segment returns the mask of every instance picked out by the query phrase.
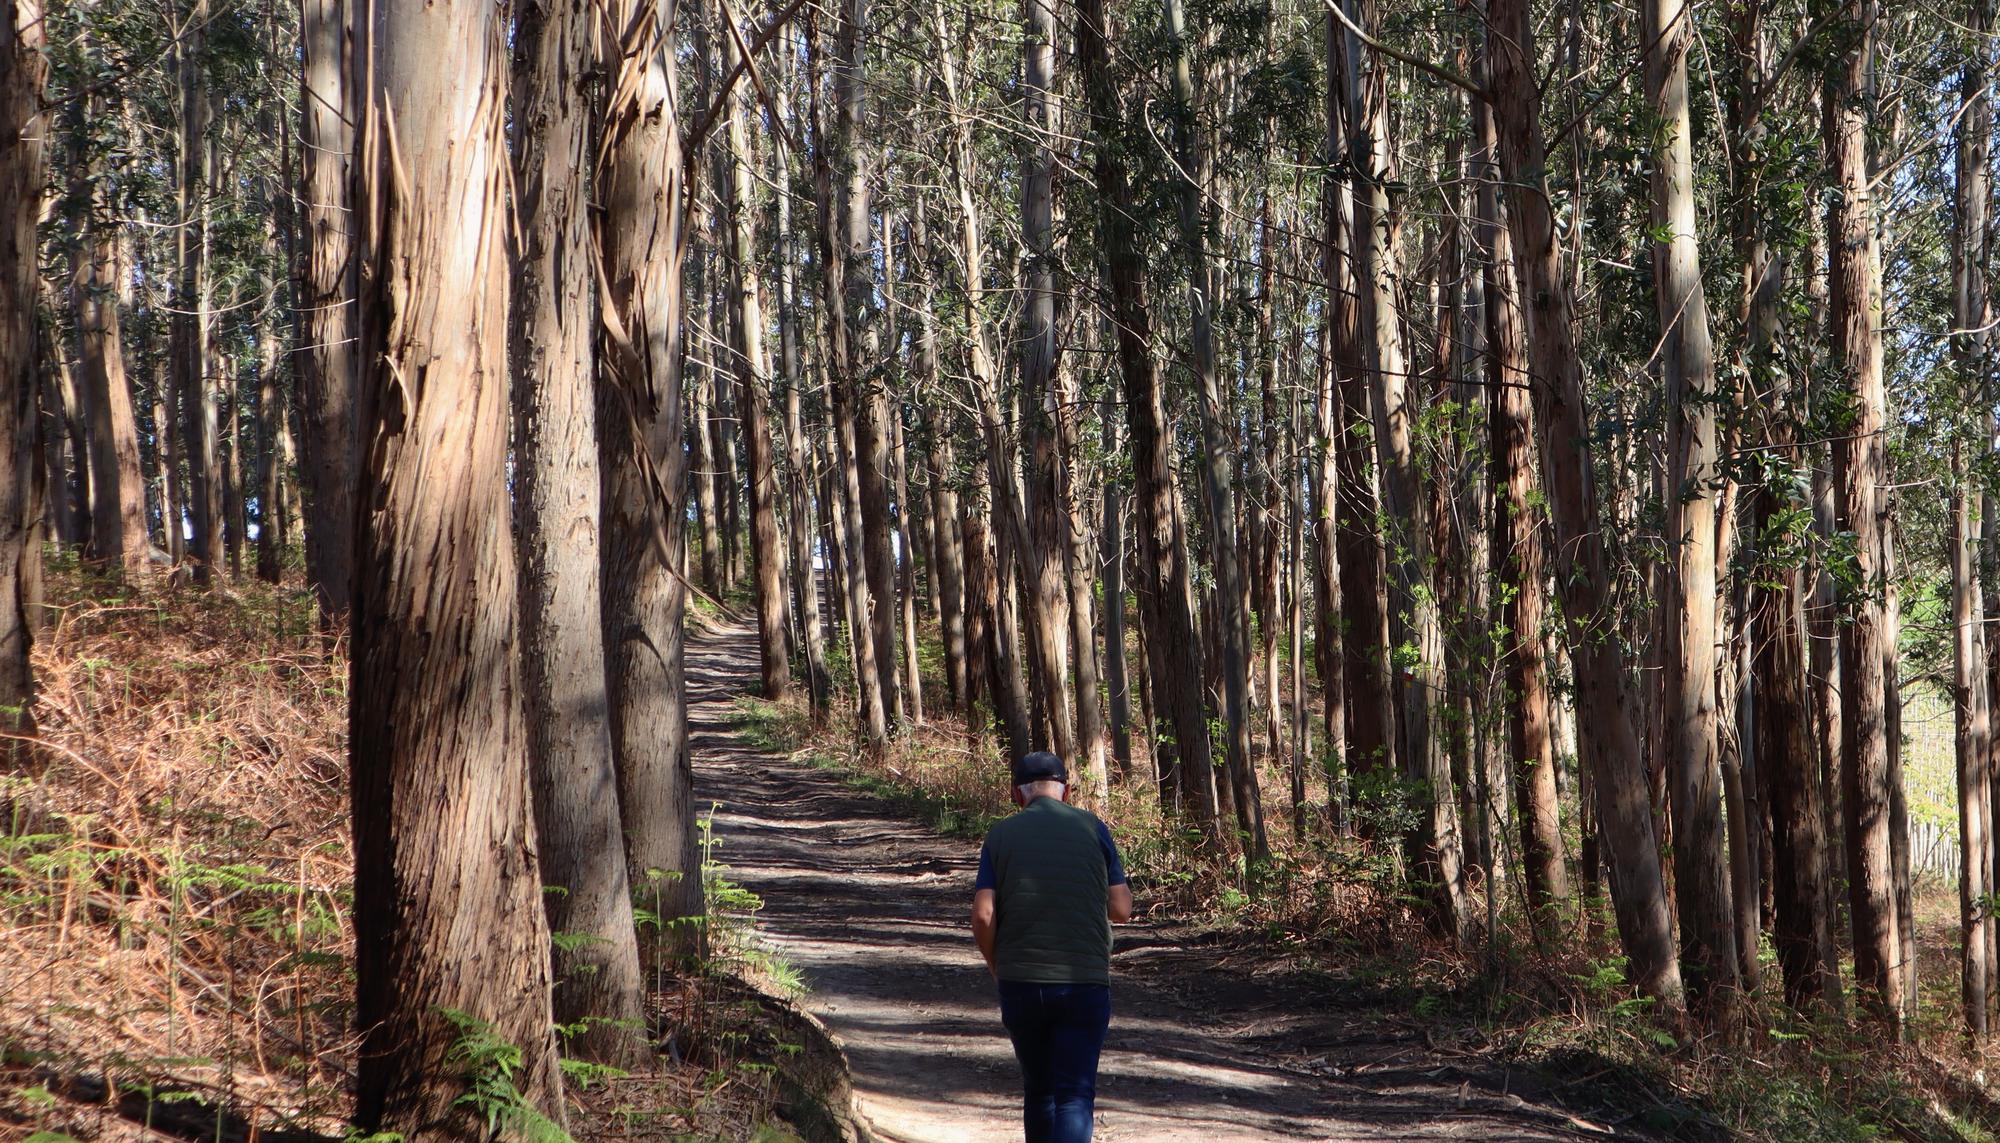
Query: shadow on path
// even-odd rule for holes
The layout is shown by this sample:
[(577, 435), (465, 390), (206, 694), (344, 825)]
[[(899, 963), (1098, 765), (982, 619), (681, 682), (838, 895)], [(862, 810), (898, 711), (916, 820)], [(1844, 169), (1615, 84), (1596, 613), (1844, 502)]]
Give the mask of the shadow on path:
[[(755, 629), (730, 624), (690, 638), (687, 663), (693, 753), (700, 804), (716, 803), (717, 858), (765, 903), (758, 927), (811, 986), (803, 1004), (833, 1028), (849, 1055), (863, 1112), (886, 1139), (908, 1143), (982, 1143), (1020, 1138), (1017, 1077), (989, 978), (966, 930), (977, 847), (930, 832), (830, 775), (761, 753), (734, 730), (736, 697), (757, 692)], [(1495, 1141), (1605, 1138), (1557, 1110), (1508, 1095), (1507, 1078), (1432, 1060), (1410, 1031), (1385, 1032), (1371, 1020), (1350, 1028), (1340, 1006), (1299, 1005), (1297, 988), (1269, 988), (1143, 924), (1120, 928), (1114, 962), (1113, 1023), (1100, 1075), (1098, 1139), (1117, 1143), (1264, 1140), (1478, 1139)]]

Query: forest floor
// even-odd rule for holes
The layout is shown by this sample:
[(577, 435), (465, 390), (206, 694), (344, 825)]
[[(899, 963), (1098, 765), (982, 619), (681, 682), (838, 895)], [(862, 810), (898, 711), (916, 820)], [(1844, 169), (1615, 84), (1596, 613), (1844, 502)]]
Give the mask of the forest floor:
[[(975, 1143), (1019, 1138), (1018, 1077), (989, 979), (966, 930), (977, 844), (941, 835), (827, 771), (765, 752), (742, 730), (739, 700), (757, 691), (755, 629), (723, 621), (690, 638), (687, 661), (697, 791), (704, 809), (714, 803), (715, 858), (727, 878), (762, 898), (757, 926), (770, 946), (802, 976), (808, 990), (800, 1003), (830, 1026), (850, 1059), (860, 1113), (886, 1143)], [(1109, 1141), (1449, 1139), (1532, 1140), (1649, 1136), (1620, 1121), (1638, 1118), (1604, 1086), (1516, 1070), (1494, 1054), (1440, 1045), (1431, 1025), (1390, 1002), (1394, 991), (1305, 968), (1244, 938), (1142, 913), (1115, 933), (1112, 1025), (1100, 1073), (1098, 1138)]]

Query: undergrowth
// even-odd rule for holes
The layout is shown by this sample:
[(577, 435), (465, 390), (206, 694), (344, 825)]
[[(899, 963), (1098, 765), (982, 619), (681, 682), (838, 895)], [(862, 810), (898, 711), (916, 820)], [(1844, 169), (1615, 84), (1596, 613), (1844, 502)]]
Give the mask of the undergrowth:
[[(58, 558), (48, 579), (49, 625), (36, 636), (38, 746), (19, 749), (0, 781), (0, 1137), (93, 1140), (246, 1137), (349, 1141), (354, 1069), (352, 873), (345, 762), (346, 649), (320, 639), (306, 592), (251, 583), (192, 590), (111, 591)], [(759, 946), (750, 923), (758, 902), (729, 883), (719, 864), (710, 870), (709, 958), (649, 975), (648, 1019), (663, 1056), (639, 1075), (566, 1061), (570, 1132), (578, 1139), (790, 1139), (773, 1115), (772, 1062), (793, 1050), (736, 977), (760, 977), (780, 993), (797, 975)], [(540, 1138), (559, 1139), (561, 1131), (508, 1102), (510, 1047), (468, 1025), (460, 1030), (469, 1105)]]

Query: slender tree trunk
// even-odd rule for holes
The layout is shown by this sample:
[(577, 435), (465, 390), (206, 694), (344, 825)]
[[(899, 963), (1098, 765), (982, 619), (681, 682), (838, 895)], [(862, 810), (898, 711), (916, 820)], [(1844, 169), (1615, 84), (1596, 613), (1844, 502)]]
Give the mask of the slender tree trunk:
[(988, 515), (975, 509), (964, 517), (963, 545), (966, 553), (968, 604), (968, 644), (971, 664), (986, 663), (987, 685), (1003, 728), (1010, 757), (1018, 757), (1032, 750), (1030, 720), (1013, 642), (1004, 637), (998, 619), (1002, 588)]
[(936, 538), (932, 560), (947, 690), (953, 705), (969, 710), (964, 552), (959, 520), (960, 509), (946, 420), (922, 392), (937, 387), (939, 358), (934, 285), (925, 204), (920, 197), (914, 208), (911, 229), (911, 264), (917, 274), (920, 288), (918, 346), (914, 381), (918, 390), (912, 402), (919, 416), (929, 472), (930, 514)]
[(716, 377), (713, 329), (714, 308), (710, 290), (710, 252), (715, 244), (704, 239), (693, 243), (690, 253), (693, 271), (689, 276), (694, 286), (683, 295), (693, 297), (697, 311), (688, 317), (698, 335), (685, 349), (690, 407), (687, 417), (688, 458), (695, 497), (701, 590), (713, 598), (726, 594), (728, 577), (724, 562), (723, 515), (725, 509), (720, 474), (718, 426), (713, 411)]
[(45, 101), (48, 66), (45, 19), (40, 0), (0, 0), (0, 214), (0, 360), (0, 726), (17, 735), (35, 733), (33, 675), (29, 660), (34, 634), (27, 607), (41, 561), (31, 518), (36, 462), (36, 396), (39, 386), (37, 301), (40, 291), (38, 224), (44, 193), (49, 125)]
[(1674, 561), (1667, 578), (1673, 606), (1666, 616), (1669, 781), (1676, 890), (1685, 978), (1699, 999), (1728, 1004), (1739, 983), (1733, 915), (1726, 870), (1717, 739), (1716, 483), (1716, 372), (1698, 249), (1687, 57), (1693, 45), (1693, 14), (1683, 0), (1646, 0), (1642, 19), (1648, 101), (1657, 120), (1652, 182), (1653, 258), (1656, 299), (1663, 332), (1660, 355), (1668, 391), (1670, 465), (1667, 538)]
[(1177, 152), (1183, 176), (1179, 197), (1181, 234), (1189, 259), (1191, 310), (1191, 363), (1195, 376), (1203, 438), (1202, 477), (1207, 500), (1218, 617), (1227, 767), (1238, 824), (1253, 864), (1267, 863), (1270, 853), (1262, 816), (1260, 795), (1249, 753), (1249, 621), (1244, 608), (1238, 539), (1235, 479), (1213, 331), (1219, 283), (1207, 251), (1208, 207), (1204, 200), (1211, 174), (1211, 150), (1202, 144), (1193, 57), (1181, 0), (1166, 0), (1167, 35), (1176, 49), (1173, 78), (1178, 138)]
[(1058, 377), (1055, 423), (1058, 450), (1057, 491), (1061, 516), (1059, 534), (1064, 547), (1062, 563), (1066, 578), (1078, 757), (1075, 763), (1100, 807), (1109, 796), (1100, 672), (1095, 643), (1095, 592), (1097, 583), (1082, 475), (1082, 451), (1078, 437), (1077, 419), (1084, 400), (1069, 375)]
[[(823, 718), (831, 699), (813, 541), (815, 515), (802, 416), (803, 373), (798, 322), (794, 264), (798, 254), (791, 219), (791, 162), (784, 132), (779, 131), (773, 149), (773, 180), (776, 185), (776, 240), (778, 244), (780, 357), (784, 385), (783, 404), (786, 464), (784, 473), (791, 575), (797, 593), (801, 633), (803, 637), (810, 702), (816, 718)], [(789, 51), (780, 58), (789, 60)]]
[[(91, 531), (88, 452), (82, 425), (84, 414), (71, 363), (55, 338), (42, 338), (38, 353), (38, 380), (37, 425), (42, 443), (35, 460), (46, 488), (36, 498), (46, 503), (51, 533), (58, 544), (80, 548), (87, 547)], [(44, 297), (45, 312), (54, 313), (57, 308)], [(46, 293), (47, 283), (38, 283)]]
[(521, 598), (520, 654), (526, 738), (549, 926), (569, 938), (553, 947), (554, 1018), (562, 1026), (589, 1025), (568, 1040), (568, 1051), (585, 1059), (630, 1068), (644, 1059), (642, 986), (608, 715), (600, 552), (601, 485), (595, 393), (597, 293), (589, 214), (596, 113), (589, 77), (599, 63), (595, 48), (596, 12), (587, 0), (527, 0), (518, 11), (515, 33), (515, 184), (520, 225), (511, 334), (514, 411), (514, 505)]
[(171, 387), (166, 354), (157, 359), (155, 370), (153, 411), (155, 430), (155, 454), (162, 512), (163, 545), (172, 563), (178, 566), (185, 556), (184, 504), (179, 477), (178, 432), (175, 420), (170, 413)]
[(852, 414), (859, 533), (855, 538), (863, 552), (874, 659), (885, 726), (900, 723), (904, 717), (896, 660), (898, 648), (895, 567), (887, 483), (889, 463), (888, 397), (877, 376), (870, 378), (878, 349), (870, 299), (872, 274), (870, 220), (872, 158), (865, 124), (866, 60), (869, 26), (868, 0), (842, 0), (835, 76), (838, 101), (836, 120), (843, 177), (839, 188), (842, 276), (850, 356), (839, 376)]
[[(767, 699), (780, 700), (788, 695), (791, 683), (785, 568), (777, 515), (778, 485), (768, 412), (770, 371), (764, 340), (764, 320), (756, 263), (755, 206), (748, 124), (754, 93), (748, 84), (741, 84), (730, 100), (728, 115), (729, 173), (724, 201), (728, 229), (732, 344), (736, 383), (736, 404), (748, 475), (751, 556), (758, 623), (762, 693)], [(733, 71), (738, 52), (734, 35), (723, 35), (725, 71)], [(728, 18), (723, 8), (717, 18)]]
[(150, 541), (147, 534), (144, 484), (122, 333), (117, 232), (106, 216), (113, 205), (107, 179), (91, 152), (88, 125), (106, 115), (102, 93), (72, 101), (70, 153), (73, 236), (70, 305), (77, 326), (84, 415), (88, 423), (89, 466), (94, 477), (90, 489), (90, 555), (108, 575), (130, 581), (143, 579), (149, 565)]
[(1152, 690), (1152, 708), (1172, 724), (1171, 733), (1157, 726), (1155, 751), (1164, 805), (1179, 807), (1183, 798), (1212, 852), (1221, 849), (1221, 824), (1208, 774), (1211, 752), (1187, 550), (1175, 513), (1171, 431), (1158, 361), (1153, 355), (1146, 261), (1136, 232), (1135, 203), (1118, 135), (1124, 117), (1110, 73), (1110, 32), (1101, 0), (1078, 0), (1076, 30), (1077, 52), (1091, 115), (1094, 177), (1101, 203), (1099, 225), (1133, 460), (1138, 576), (1136, 584), (1148, 667), (1141, 677)]
[(1900, 1035), (1906, 1019), (1891, 840), (1892, 795), (1884, 665), (1890, 645), (1883, 601), (1887, 535), (1884, 520), (1884, 411), (1879, 278), (1867, 159), (1867, 108), (1863, 101), (1875, 16), (1873, 0), (1849, 0), (1842, 11), (1850, 43), (1830, 61), (1823, 85), (1824, 145), (1834, 191), (1828, 198), (1829, 274), (1834, 362), (1847, 381), (1849, 421), (1834, 446), (1840, 528), (1855, 535), (1855, 589), (1846, 601), (1840, 643), (1844, 808), (1856, 977), (1871, 1008)]
[[(1494, 395), (1489, 409), (1497, 536), (1490, 552), (1500, 603), (1500, 671), (1506, 697), (1507, 767), (1512, 776), (1527, 900), (1537, 932), (1550, 935), (1562, 927), (1561, 907), (1570, 894), (1560, 826), (1557, 766), (1547, 668), (1543, 655), (1545, 566), (1532, 451), (1533, 433), (1527, 336), (1512, 236), (1497, 178), (1483, 177), (1479, 192), (1480, 225), (1489, 255), (1486, 268), (1487, 374)], [(1490, 109), (1479, 108), (1484, 162), (1492, 162), (1494, 125)]]
[(189, 478), (189, 546), (196, 584), (206, 587), (212, 582), (214, 568), (222, 557), (223, 491), (219, 460), (219, 411), (214, 387), (207, 260), (209, 241), (207, 224), (211, 172), (208, 139), (211, 111), (203, 69), (210, 0), (192, 0), (186, 15), (188, 31), (181, 37), (177, 55), (179, 94), (176, 254), (177, 271), (172, 322), (174, 378), (181, 419), (183, 450)]
[[(1373, 837), (1383, 778), (1396, 773), (1397, 753), (1391, 679), (1385, 555), (1379, 530), (1374, 467), (1370, 460), (1368, 389), (1363, 379), (1359, 295), (1354, 256), (1356, 242), (1351, 183), (1344, 177), (1328, 177), (1324, 188), (1330, 375), (1325, 384), (1339, 393), (1326, 454), (1337, 472), (1321, 481), (1334, 491), (1326, 507), (1334, 522), (1334, 559), (1340, 615), (1341, 676), (1345, 684), (1342, 772), (1361, 781), (1356, 792), (1372, 805), (1355, 809), (1353, 825), (1363, 837)], [(1327, 109), (1328, 171), (1339, 172), (1348, 160), (1347, 100), (1338, 86), (1329, 82)], [(1345, 66), (1348, 33), (1331, 12), (1327, 18), (1326, 54), (1331, 65)]]
[(698, 943), (698, 934), (675, 920), (702, 915), (703, 901), (687, 723), (683, 652), (686, 585), (684, 407), (682, 377), (684, 218), (683, 159), (672, 91), (673, 56), (664, 15), (655, 0), (609, 0), (599, 43), (609, 101), (604, 113), (595, 212), (603, 310), (597, 405), (603, 516), (602, 618), (612, 745), (629, 880), (639, 902), (659, 919), (658, 944), (673, 953)]
[[(1263, 192), (1258, 223), (1258, 301), (1255, 318), (1255, 363), (1259, 394), (1259, 438), (1250, 458), (1252, 485), (1249, 516), (1251, 541), (1247, 548), (1257, 555), (1256, 567), (1251, 578), (1260, 637), (1259, 657), (1265, 692), (1265, 751), (1272, 763), (1284, 758), (1284, 722), (1279, 645), (1283, 619), (1284, 572), (1281, 551), (1284, 540), (1284, 509), (1278, 503), (1283, 487), (1278, 474), (1288, 457), (1278, 411), (1279, 367), (1276, 315), (1279, 287), (1275, 272), (1274, 213), (1271, 189)], [(1302, 788), (1293, 797), (1296, 818), (1303, 798)]]
[(1304, 596), (1306, 577), (1306, 558), (1304, 552), (1307, 505), (1302, 491), (1307, 481), (1306, 450), (1301, 447), (1303, 402), (1299, 394), (1302, 386), (1294, 385), (1289, 406), (1285, 456), (1292, 459), (1280, 475), (1292, 492), (1283, 498), (1289, 513), (1288, 549), (1285, 564), (1288, 581), (1291, 716), (1292, 720), (1291, 761), (1294, 801), (1294, 834), (1303, 840), (1308, 830), (1308, 801), (1306, 774), (1310, 754), (1310, 726), (1305, 675), (1305, 639)]
[(883, 326), (886, 330), (889, 349), (882, 369), (883, 427), (888, 434), (885, 477), (888, 492), (895, 497), (891, 556), (896, 589), (889, 602), (897, 608), (899, 619), (897, 624), (903, 672), (897, 681), (905, 704), (903, 712), (912, 724), (923, 722), (917, 643), (914, 550), (910, 544), (909, 518), (914, 507), (908, 495), (907, 454), (900, 403), (907, 399), (907, 392), (895, 395), (899, 405), (892, 409), (886, 397), (902, 346), (902, 308), (897, 297), (896, 240), (899, 225), (895, 212), (885, 210), (882, 220), (883, 245), (882, 272)]
[(522, 1053), (511, 1080), (529, 1106), (559, 1120), (562, 1114), (549, 996), (548, 932), (538, 875), (518, 671), (514, 657), (516, 578), (508, 523), (506, 349), (505, 28), (492, 4), (444, 3), (384, 8), (354, 31), (369, 76), (355, 185), (367, 295), (358, 306), (369, 488), (358, 537), (349, 736), (354, 818), (357, 1025), (364, 1030), (356, 1097), (360, 1128), (435, 1139), (483, 1140), (492, 1133), (482, 1112), (466, 1103), (458, 1049), (471, 1021)]
[[(348, 191), (354, 101), (350, 84), (347, 0), (301, 0), (301, 218), (305, 249), (297, 291), (299, 314), (294, 364), (300, 413), (301, 477), (305, 504), (304, 549), (307, 580), (313, 587), (324, 627), (334, 630), (344, 624), (350, 605), (357, 453), (353, 340), (355, 287)], [(180, 501), (172, 497), (172, 549), (178, 558)]]
[(898, 585), (903, 661), (903, 684), (906, 712), (911, 722), (921, 725), (924, 720), (916, 609), (917, 593), (915, 562), (916, 549), (912, 546), (909, 519), (914, 503), (909, 494), (906, 433), (901, 417), (892, 413), (892, 461), (894, 473), (893, 486), (898, 508), (896, 520), (896, 538), (899, 548)]
[(1896, 560), (1896, 523), (1893, 508), (1893, 475), (1885, 468), (1882, 520), (1885, 594), (1884, 678), (1885, 734), (1889, 763), (1887, 778), (1890, 795), (1890, 838), (1891, 872), (1899, 946), (1897, 963), (1905, 1020), (1918, 1006), (1918, 957), (1915, 926), (1907, 788), (1903, 767), (1903, 745), (1900, 658), (1902, 615)]
[[(1811, 697), (1801, 572), (1786, 550), (1811, 538), (1782, 532), (1779, 520), (1810, 503), (1792, 491), (1796, 479), (1762, 481), (1752, 492), (1755, 586), (1751, 595), (1751, 728), (1756, 752), (1756, 782), (1769, 813), (1773, 934), (1786, 1002), (1797, 1010), (1839, 1010), (1841, 997), (1829, 882), (1829, 846)], [(1774, 358), (1787, 258), (1767, 241), (1759, 203), (1766, 154), (1758, 143), (1769, 79), (1760, 2), (1739, 8), (1737, 34), (1742, 76), (1733, 108), (1732, 136), (1742, 142), (1736, 167), (1741, 183), (1736, 245), (1744, 267), (1739, 313), (1745, 331), (1744, 366), (1752, 406), (1761, 411), (1766, 454), (1772, 463), (1795, 467), (1804, 462), (1796, 427), (1805, 395)]]
[(1598, 629), (1609, 620), (1606, 605), (1610, 582), (1590, 459), (1583, 449), (1588, 436), (1581, 370), (1572, 324), (1574, 301), (1556, 238), (1550, 202), (1541, 189), (1547, 167), (1533, 63), (1536, 57), (1528, 0), (1489, 0), (1488, 47), (1502, 174), (1509, 188), (1508, 205), (1529, 335), (1531, 373), (1536, 379), (1536, 425), (1553, 527), (1556, 582), (1561, 586), (1577, 688), (1578, 716), (1590, 729), (1577, 737), (1594, 778), (1598, 812), (1614, 872), (1614, 906), (1632, 980), (1639, 989), (1676, 1009), (1682, 1004), (1682, 985), (1646, 783), (1626, 695), (1626, 664), (1617, 642)]
[[(1978, 572), (1980, 529), (1988, 524), (1974, 521), (1974, 491), (1965, 454), (1986, 448), (1989, 429), (1983, 417), (1973, 440), (1954, 439), (1952, 453), (1952, 532), (1950, 561), (1954, 637), (1953, 686), (1960, 825), (1960, 895), (1962, 1000), (1968, 1033), (1977, 1040), (1988, 1032), (1988, 1001), (1995, 987), (1987, 957), (1988, 896), (1993, 887), (1991, 822), (1993, 745), (1989, 701), (1985, 604)], [(1993, 116), (1990, 92), (1990, 40), (1995, 20), (1995, 0), (1973, 0), (1968, 15), (1974, 39), (1960, 78), (1960, 94), (1967, 104), (1957, 126), (1954, 213), (1954, 328), (1962, 332), (1953, 340), (1961, 399), (1976, 408), (1989, 391), (1990, 351), (1988, 275), (1988, 209)]]
[(1013, 541), (1023, 575), (1034, 696), (1049, 731), (1048, 748), (1075, 767), (1079, 761), (1067, 671), (1070, 614), (1064, 563), (1065, 515), (1059, 494), (1061, 458), (1055, 425), (1060, 403), (1054, 252), (1054, 178), (1057, 131), (1055, 90), (1056, 22), (1052, 0), (1023, 0), (1024, 120), (1021, 195), (1024, 297), (1020, 340), (1021, 442), (1025, 472), (1022, 498), (1015, 502)]
[[(854, 456), (854, 422), (862, 399), (861, 374), (867, 344), (865, 315), (853, 311), (866, 307), (869, 267), (868, 171), (860, 135), (865, 80), (861, 71), (867, 0), (841, 0), (834, 61), (835, 117), (831, 140), (816, 131), (814, 174), (821, 215), (820, 244), (824, 275), (823, 298), (832, 402), (845, 495), (836, 501), (845, 531), (849, 639), (860, 700), (860, 726), (871, 748), (880, 749), (887, 744), (892, 709), (879, 659), (886, 654), (891, 661), (886, 678), (894, 685), (894, 641), (881, 645), (870, 609), (870, 572), (864, 536), (861, 461)], [(882, 604), (892, 603), (893, 592), (886, 592)], [(835, 167), (840, 177), (836, 198)]]
[[(1131, 690), (1126, 653), (1125, 618), (1125, 571), (1126, 549), (1124, 525), (1126, 491), (1119, 473), (1122, 465), (1114, 459), (1107, 469), (1103, 490), (1103, 509), (1099, 561), (1103, 571), (1103, 600), (1102, 605), (1107, 693), (1113, 764), (1120, 779), (1130, 775), (1132, 763), (1131, 724)], [(1123, 434), (1118, 431), (1114, 398), (1110, 392), (1105, 394), (1101, 416), (1104, 456), (1117, 459), (1124, 454)]]
[[(256, 444), (254, 468), (246, 479), (244, 495), (239, 498), (239, 504), (249, 501), (253, 488), (258, 507), (258, 531), (256, 547), (256, 574), (261, 581), (274, 584), (280, 580), (279, 541), (279, 494), (278, 431), (283, 415), (277, 355), (278, 336), (275, 307), (260, 318), (255, 397), (252, 427)], [(247, 530), (247, 506), (240, 516)], [(133, 464), (136, 470), (136, 446)], [(267, 280), (267, 290), (274, 285)]]
[(231, 581), (240, 580), (242, 573), (242, 554), (247, 526), (244, 491), (245, 445), (239, 395), (240, 387), (236, 359), (230, 358), (218, 375), (215, 393), (218, 412), (224, 515), (224, 543)]
[[(1466, 941), (1472, 924), (1464, 881), (1464, 856), (1451, 769), (1432, 695), (1443, 693), (1440, 676), (1444, 649), (1432, 563), (1433, 537), (1413, 443), (1418, 422), (1400, 328), (1396, 281), (1400, 273), (1399, 222), (1389, 203), (1388, 182), (1397, 177), (1389, 136), (1386, 76), (1379, 56), (1363, 75), (1356, 40), (1348, 37), (1344, 59), (1355, 211), (1353, 233), (1364, 362), (1375, 396), (1373, 412), (1377, 453), (1383, 477), (1386, 541), (1397, 555), (1391, 562), (1391, 639), (1417, 653), (1397, 675), (1405, 779), (1423, 786), (1427, 815), (1411, 840), (1411, 859), (1435, 904), (1440, 925), (1454, 940)], [(1376, 25), (1373, 0), (1353, 0), (1359, 26)]]
[[(1335, 334), (1330, 313), (1322, 317), (1320, 329), (1321, 353), (1314, 403), (1314, 441), (1310, 473), (1313, 513), (1314, 645), (1322, 705), (1323, 744), (1320, 749), (1330, 825), (1341, 831), (1348, 829), (1346, 780), (1351, 771), (1347, 758), (1347, 633), (1343, 620), (1343, 571), (1340, 561), (1340, 525), (1338, 517), (1340, 424), (1337, 371), (1334, 360)], [(1336, 200), (1345, 180), (1324, 178), (1326, 223), (1322, 243), (1322, 273), (1330, 294), (1339, 278), (1342, 264)], [(1338, 131), (1330, 133), (1329, 143), (1337, 142)]]

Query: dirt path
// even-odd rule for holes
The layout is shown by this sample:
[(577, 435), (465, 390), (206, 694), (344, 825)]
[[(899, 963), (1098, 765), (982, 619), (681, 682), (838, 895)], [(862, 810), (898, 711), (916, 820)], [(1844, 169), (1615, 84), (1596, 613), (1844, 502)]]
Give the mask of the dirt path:
[[(688, 670), (697, 793), (720, 804), (715, 830), (731, 877), (764, 898), (760, 928), (811, 985), (803, 1004), (830, 1025), (849, 1055), (863, 1112), (880, 1135), (894, 1143), (982, 1143), (1020, 1138), (1017, 1076), (990, 982), (965, 928), (977, 847), (937, 835), (829, 776), (755, 751), (731, 728), (735, 698), (756, 691), (754, 630), (729, 625), (689, 641)], [(1606, 1137), (1554, 1105), (1522, 1101), (1520, 1080), (1486, 1065), (1441, 1060), (1426, 1049), (1415, 1026), (1345, 1000), (1325, 982), (1287, 976), (1244, 954), (1190, 946), (1162, 925), (1143, 923), (1117, 929), (1113, 989), (1114, 1018), (1100, 1074), (1098, 1139), (1114, 1142), (1419, 1139), (1543, 1140)]]

